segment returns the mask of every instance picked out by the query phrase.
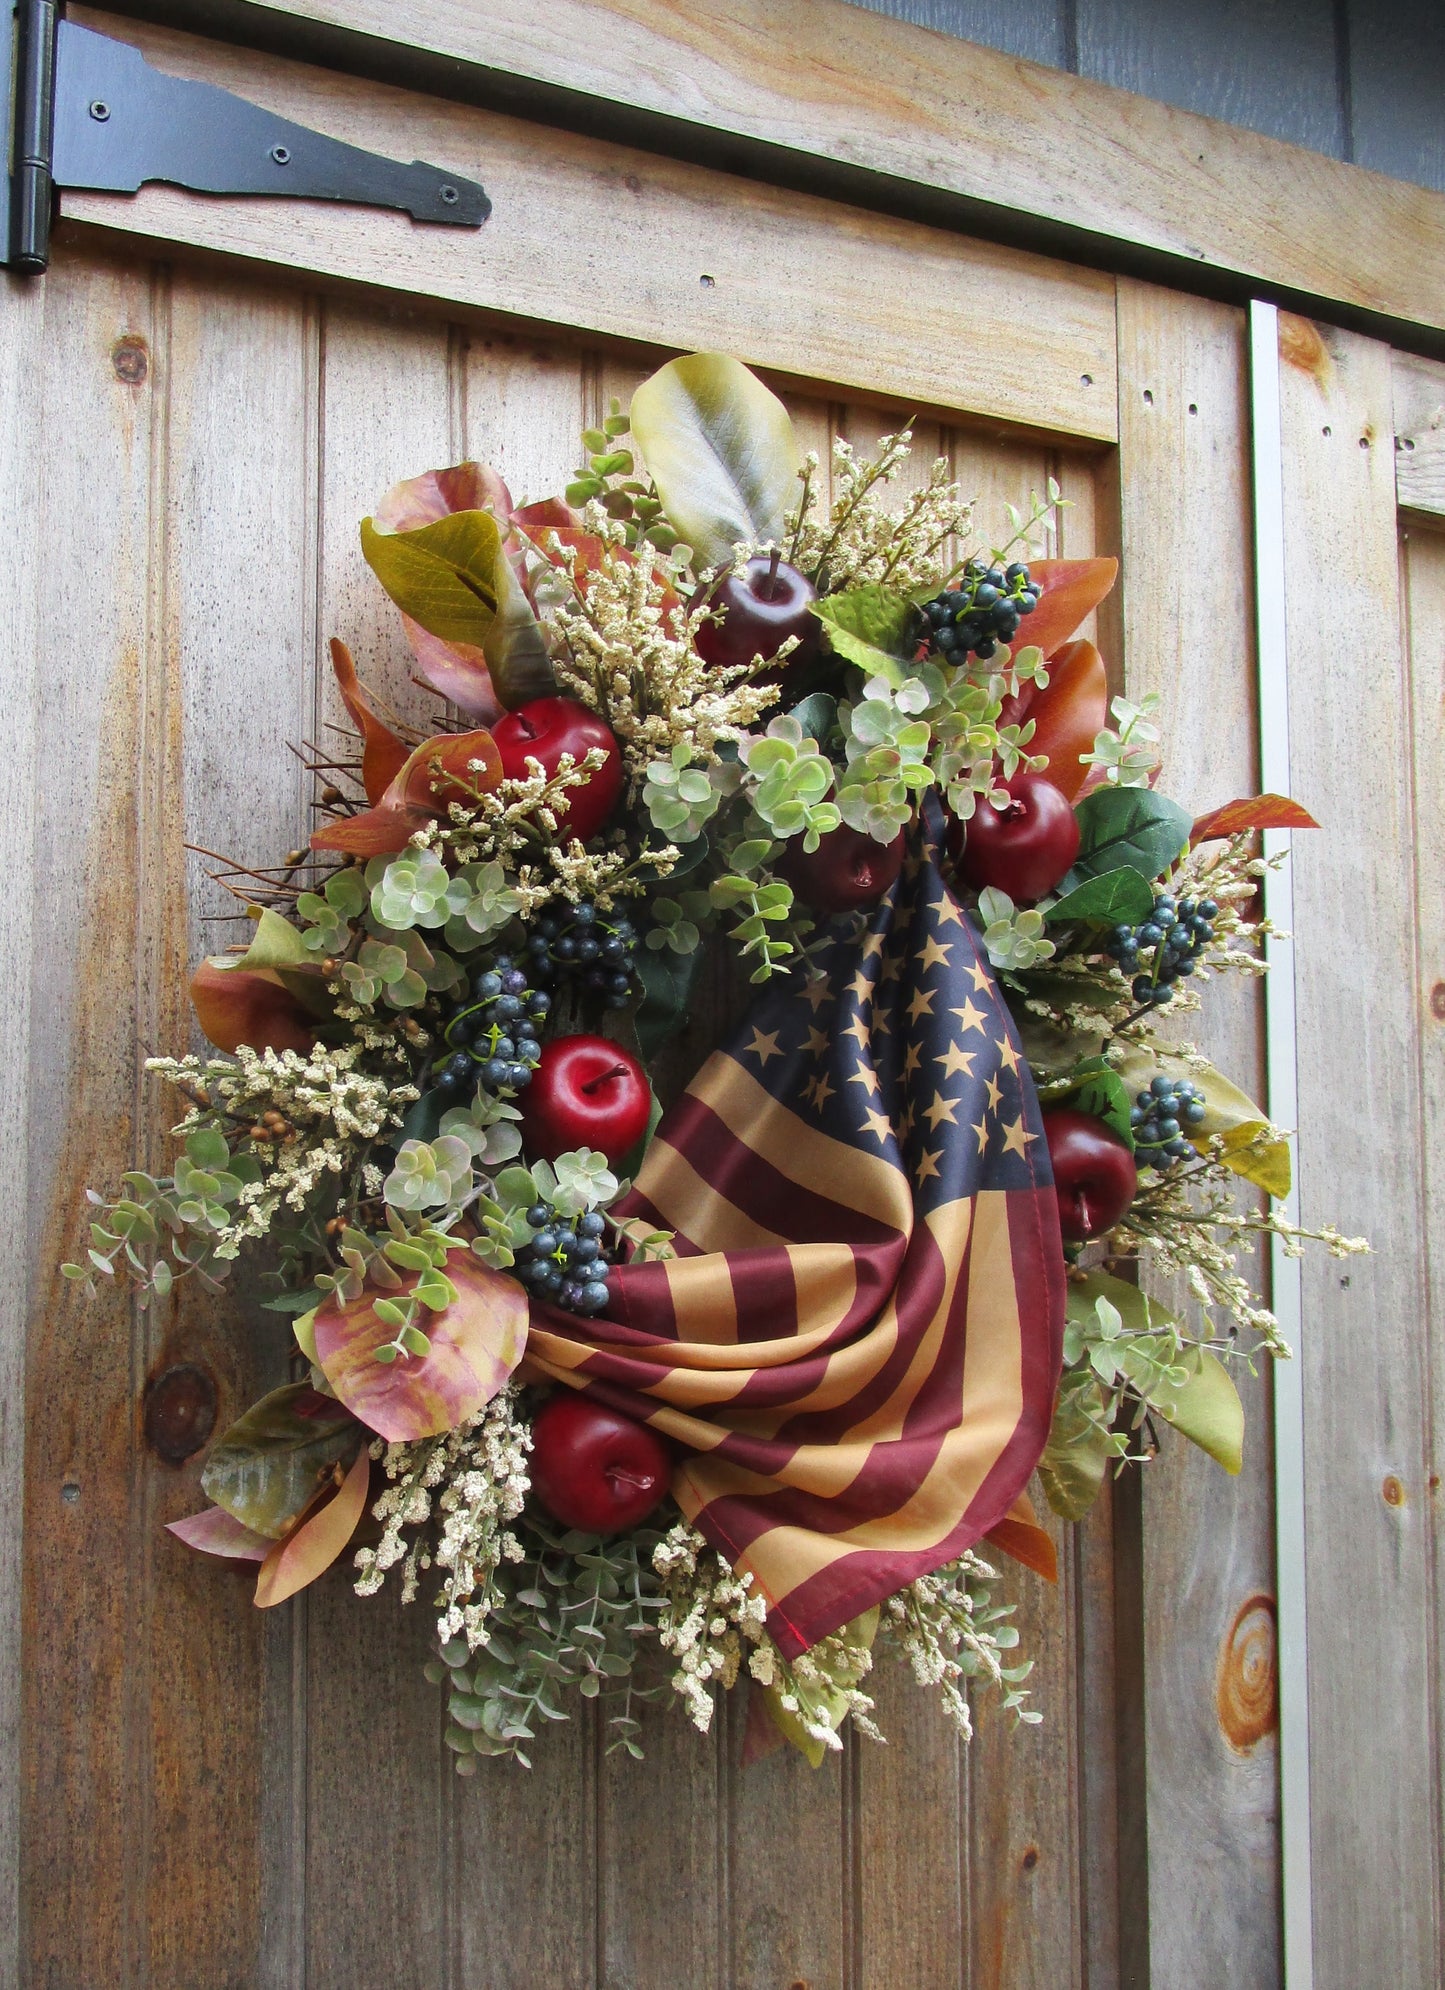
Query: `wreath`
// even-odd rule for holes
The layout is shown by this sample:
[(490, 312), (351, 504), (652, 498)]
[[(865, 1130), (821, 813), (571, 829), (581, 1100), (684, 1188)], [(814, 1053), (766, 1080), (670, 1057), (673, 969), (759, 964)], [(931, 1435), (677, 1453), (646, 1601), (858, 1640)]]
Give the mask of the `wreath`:
[[(312, 749), (318, 827), (279, 867), (213, 873), (243, 903), (250, 941), (199, 965), (190, 996), (212, 1053), (148, 1061), (184, 1100), (172, 1175), (127, 1174), (115, 1199), (92, 1194), (89, 1258), (67, 1276), (130, 1280), (144, 1305), (185, 1277), (216, 1292), (245, 1248), (263, 1247), (270, 1308), (294, 1317), (294, 1371), (214, 1443), (200, 1480), (210, 1505), (170, 1529), (194, 1549), (258, 1566), (256, 1603), (276, 1606), (347, 1556), (359, 1596), (398, 1584), (433, 1607), (457, 1770), (499, 1753), (524, 1763), (540, 1726), (596, 1699), (611, 1747), (640, 1754), (637, 1702), (672, 1694), (706, 1731), (719, 1686), (751, 1685), (750, 1745), (786, 1738), (817, 1763), (847, 1723), (875, 1736), (868, 1673), (892, 1649), (968, 1735), (970, 1680), (1032, 1719), (993, 1555), (1055, 1573), (1026, 1485), (1076, 1520), (1122, 1460), (1152, 1455), (1167, 1425), (1237, 1473), (1244, 1422), (1230, 1367), (1287, 1349), (1236, 1259), (1263, 1232), (1303, 1240), (1278, 1207), (1291, 1182), (1285, 1136), (1171, 1027), (1219, 972), (1260, 973), (1257, 830), (1311, 822), (1280, 796), (1230, 802), (1198, 819), (1158, 791), (1155, 701), (1109, 698), (1099, 650), (1075, 633), (1114, 583), (1115, 561), (1045, 558), (1061, 496), (1053, 483), (985, 554), (945, 461), (900, 499), (907, 428), (866, 459), (837, 442), (829, 478), (799, 452), (784, 405), (736, 359), (706, 353), (669, 362), (583, 438), (586, 464), (562, 497), (518, 506), (496, 473), (468, 462), (399, 484), (361, 526), (363, 550), (443, 711), (418, 728), (364, 687), (342, 642), (330, 654), (356, 740), (344, 756)], [(677, 1056), (703, 962), (731, 948), (757, 991), (662, 1111), (651, 1075)], [(1145, 1295), (1138, 1272), (1183, 1274), (1187, 1316)], [(1312, 1233), (1337, 1255), (1366, 1247), (1327, 1228)]]

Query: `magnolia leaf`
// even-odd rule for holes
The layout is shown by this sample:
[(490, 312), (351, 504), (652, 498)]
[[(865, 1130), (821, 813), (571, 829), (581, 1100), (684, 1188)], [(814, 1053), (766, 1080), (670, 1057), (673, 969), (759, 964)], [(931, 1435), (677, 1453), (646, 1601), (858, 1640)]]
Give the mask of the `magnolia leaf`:
[(369, 1447), (363, 1443), (345, 1478), (335, 1494), (270, 1549), (258, 1573), (255, 1600), (257, 1607), (274, 1607), (315, 1580), (340, 1557), (348, 1545), (365, 1508), (370, 1468)]
[(1287, 1140), (1269, 1137), (1269, 1123), (1262, 1109), (1211, 1065), (1201, 1070), (1173, 1052), (1130, 1048), (1116, 1066), (1131, 1093), (1143, 1092), (1156, 1074), (1191, 1081), (1202, 1092), (1206, 1109), (1205, 1119), (1186, 1134), (1198, 1152), (1206, 1153), (1211, 1136), (1223, 1138), (1225, 1164), (1234, 1172), (1280, 1200), (1289, 1195), (1292, 1178), (1290, 1149)]
[[(391, 1441), (413, 1441), (447, 1432), (475, 1413), (500, 1391), (520, 1360), (526, 1343), (528, 1304), (521, 1284), (459, 1251), (448, 1255), (447, 1275), (457, 1289), (457, 1300), (426, 1317), (423, 1325), (430, 1344), (428, 1353), (379, 1362), (376, 1351), (396, 1340), (395, 1329), (376, 1313), (381, 1294), (369, 1287), (357, 1300), (342, 1304), (334, 1293), (317, 1310), (313, 1329), (320, 1367), (339, 1398), (370, 1428)], [(400, 1281), (399, 1292), (410, 1294), (422, 1273)]]
[(1037, 1468), (1046, 1499), (1054, 1512), (1067, 1521), (1078, 1521), (1088, 1512), (1101, 1491), (1112, 1454), (1108, 1429), (1095, 1422), (1088, 1412), (1102, 1418), (1104, 1407), (1102, 1389), (1092, 1376), (1077, 1381), (1065, 1376), (1046, 1444)]
[(362, 780), (369, 803), (377, 803), (408, 757), (408, 748), (375, 711), (370, 695), (361, 683), (349, 647), (339, 639), (332, 638), (329, 646), (334, 673), (347, 712), (363, 740)]
[[(812, 1725), (825, 1725), (836, 1734), (847, 1713), (847, 1701), (842, 1691), (805, 1688), (794, 1678), (788, 1688), (776, 1683), (762, 1688), (769, 1714), (786, 1740), (806, 1757), (813, 1768), (820, 1768), (829, 1750), (826, 1743), (809, 1734), (802, 1714), (782, 1706), (784, 1691), (789, 1691), (799, 1700)], [(876, 1605), (844, 1627), (838, 1635), (851, 1644), (871, 1649), (877, 1632), (881, 1609)], [(863, 1668), (838, 1668), (833, 1673), (845, 1686), (854, 1687), (863, 1676)]]
[(167, 1529), (192, 1548), (218, 1557), (262, 1562), (273, 1546), (270, 1538), (246, 1526), (222, 1507), (212, 1505), (199, 1513), (167, 1524)]
[(642, 949), (634, 959), (634, 969), (643, 992), (633, 1023), (644, 1061), (650, 1061), (665, 1040), (684, 1024), (702, 956), (701, 946), (686, 954)]
[(1154, 894), (1150, 882), (1131, 866), (1122, 866), (1090, 878), (1043, 910), (1048, 924), (1084, 921), (1098, 925), (1135, 924), (1147, 919), (1152, 910)]
[(630, 411), (631, 432), (640, 447), (669, 523), (692, 550), (698, 572), (727, 563), (737, 542), (779, 540), (787, 507), (796, 498), (800, 455), (790, 419), (782, 402), (739, 360), (719, 353), (694, 353), (669, 362), (634, 391)]
[(807, 695), (792, 707), (788, 715), (797, 721), (805, 735), (821, 745), (826, 741), (837, 722), (837, 699), (825, 692), (816, 691)]
[(401, 531), (380, 531), (374, 518), (362, 520), (361, 537), (363, 555), (396, 605), (432, 634), (445, 640), (483, 648), (498, 610), (498, 569), (503, 560), (500, 527), (486, 510), (465, 510), (451, 513), (428, 524)]
[(1187, 844), (1191, 821), (1186, 809), (1149, 789), (1105, 786), (1086, 796), (1075, 808), (1081, 831), (1078, 856), (1059, 889), (1069, 895), (1083, 884), (1120, 868), (1132, 869), (1147, 881), (1158, 879), (1181, 855)]
[(1178, 1357), (1178, 1365), (1188, 1371), (1188, 1380), (1169, 1396), (1155, 1395), (1151, 1400), (1158, 1412), (1177, 1430), (1218, 1462), (1230, 1475), (1238, 1475), (1242, 1468), (1244, 1411), (1236, 1386), (1225, 1365), (1207, 1349), (1187, 1348)]
[(273, 974), (247, 971), (227, 959), (202, 961), (191, 978), (189, 993), (196, 1018), (207, 1039), (219, 1049), (232, 1054), (243, 1044), (258, 1051), (269, 1049), (308, 1052), (316, 1043), (316, 1030), (306, 1008)]
[(365, 856), (392, 854), (404, 849), (414, 832), (445, 811), (452, 802), (473, 803), (477, 792), (492, 789), (501, 777), (501, 758), (490, 731), (483, 730), (435, 736), (419, 745), (408, 757), (377, 805), (357, 815), (332, 819), (311, 835), (313, 849), (335, 849)]
[(1014, 646), (1037, 645), (1046, 658), (1052, 658), (1083, 621), (1112, 589), (1118, 572), (1118, 560), (1111, 558), (1092, 558), (1080, 560), (1042, 560), (1029, 563), (1030, 583), (1041, 591), (1037, 607), (1019, 623)]
[(293, 1320), (293, 1330), (299, 1349), (312, 1367), (318, 1366), (314, 1330), (315, 1316), (317, 1308), (313, 1305)]
[(1081, 764), (1081, 756), (1092, 750), (1096, 736), (1108, 722), (1108, 685), (1104, 663), (1093, 643), (1085, 641), (1065, 642), (1049, 660), (1047, 686), (1041, 689), (1032, 682), (1022, 685), (1017, 695), (1005, 699), (998, 723), (1004, 727), (1032, 721), (1035, 730), (1028, 744), (1029, 754), (1047, 757), (1044, 777), (1071, 801), (1075, 799), (1092, 770)]
[(345, 1407), (304, 1384), (292, 1384), (271, 1392), (231, 1426), (211, 1450), (201, 1480), (202, 1489), (219, 1506), (256, 1533), (277, 1540), (315, 1494), (321, 1479), (331, 1465), (351, 1453), (360, 1435), (356, 1421)]
[(1136, 1332), (1174, 1324), (1173, 1315), (1157, 1301), (1150, 1300), (1138, 1286), (1107, 1273), (1095, 1270), (1078, 1279), (1071, 1277), (1066, 1287), (1065, 1308), (1066, 1322), (1081, 1323), (1094, 1321), (1097, 1300), (1102, 1297), (1119, 1313), (1124, 1328)]
[(1287, 797), (1268, 794), (1257, 797), (1237, 799), (1211, 811), (1194, 822), (1190, 836), (1191, 847), (1207, 840), (1229, 838), (1247, 831), (1271, 829), (1317, 828), (1320, 824), (1300, 805)]

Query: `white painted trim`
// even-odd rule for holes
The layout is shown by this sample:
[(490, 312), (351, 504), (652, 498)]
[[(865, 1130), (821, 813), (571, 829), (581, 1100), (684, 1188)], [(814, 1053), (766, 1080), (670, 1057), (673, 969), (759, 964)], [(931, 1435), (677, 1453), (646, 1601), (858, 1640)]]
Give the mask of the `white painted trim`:
[[(1277, 1237), (1271, 1248), (1272, 1309), (1297, 1357), (1273, 1367), (1277, 1579), (1281, 1870), (1283, 1903), (1284, 1982), (1288, 1990), (1313, 1990), (1310, 1842), (1310, 1760), (1307, 1631), (1304, 1407), (1301, 1359), (1302, 1287), (1299, 1260), (1286, 1256)], [(1290, 761), (1283, 469), (1277, 308), (1254, 300), (1249, 313), (1252, 470), (1261, 790), (1289, 794)], [(1292, 939), (1276, 936), (1267, 942), (1266, 1019), (1267, 1112), (1274, 1123), (1293, 1130), (1298, 1122), (1295, 972)], [(1292, 885), (1288, 866), (1267, 876), (1264, 891), (1265, 915), (1287, 935), (1292, 929)], [(1289, 831), (1269, 831), (1263, 836), (1266, 857), (1289, 847)], [(1284, 1206), (1292, 1221), (1297, 1218), (1297, 1190)]]

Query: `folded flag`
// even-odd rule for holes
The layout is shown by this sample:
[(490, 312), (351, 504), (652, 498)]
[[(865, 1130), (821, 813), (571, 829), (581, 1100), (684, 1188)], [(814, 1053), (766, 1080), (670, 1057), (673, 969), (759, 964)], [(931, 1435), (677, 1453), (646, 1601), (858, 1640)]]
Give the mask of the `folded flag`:
[(732, 1042), (712, 1054), (658, 1127), (633, 1193), (617, 1212), (675, 1232), (675, 1258), (616, 1271), (609, 1319), (585, 1319), (534, 1303), (528, 1353), (533, 1368), (645, 1422), (685, 1448), (672, 1489), (685, 1514), (768, 1598), (770, 1635), (789, 1658), (994, 1531), (1010, 1547), (1025, 1526), (1012, 1512), (1045, 1444), (1061, 1365), (1065, 1271), (1047, 1150), (1028, 1070), (978, 936), (939, 871), (934, 810), (902, 873), (861, 936), (849, 926), (758, 999)]

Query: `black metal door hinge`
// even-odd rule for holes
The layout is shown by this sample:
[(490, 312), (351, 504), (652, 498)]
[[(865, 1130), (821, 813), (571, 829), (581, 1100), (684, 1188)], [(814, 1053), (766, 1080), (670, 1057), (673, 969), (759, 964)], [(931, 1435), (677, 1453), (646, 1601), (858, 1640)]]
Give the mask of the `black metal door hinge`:
[(131, 47), (59, 18), (57, 0), (0, 0), (0, 60), (9, 79), (9, 193), (0, 222), (1, 263), (19, 271), (40, 272), (47, 267), (54, 193), (62, 188), (135, 193), (145, 182), (162, 181), (203, 193), (330, 200), (403, 210), (416, 221), (476, 228), (488, 217), (492, 205), (480, 184), (421, 162), (399, 163), (291, 123), (218, 87), (161, 73)]

